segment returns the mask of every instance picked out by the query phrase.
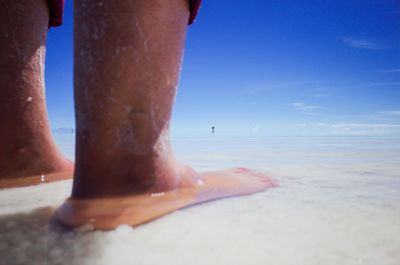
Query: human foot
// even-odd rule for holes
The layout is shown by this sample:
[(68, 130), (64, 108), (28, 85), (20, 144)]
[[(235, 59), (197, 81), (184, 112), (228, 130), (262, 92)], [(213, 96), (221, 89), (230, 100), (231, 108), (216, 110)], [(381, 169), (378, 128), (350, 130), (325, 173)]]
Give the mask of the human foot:
[(52, 173), (47, 173), (36, 175), (20, 177), (6, 178), (4, 178), (0, 179), (0, 189), (8, 188), (12, 188), (28, 186), (36, 185), (46, 183), (62, 180), (67, 179), (71, 179), (73, 176), (73, 170), (68, 170), (70, 171), (64, 171)]
[(21, 165), (16, 164), (16, 162), (9, 164), (7, 168), (3, 167), (0, 173), (0, 189), (7, 188), (11, 188), (35, 185), (43, 183), (47, 183), (60, 180), (67, 179), (71, 179), (73, 176), (74, 165), (71, 161), (64, 157), (60, 157), (58, 161), (38, 161), (38, 158), (26, 159), (28, 160), (22, 159)]
[(88, 223), (92, 224), (95, 229), (108, 230), (113, 229), (120, 225), (125, 224), (134, 226), (142, 224), (179, 209), (189, 206), (217, 199), (254, 193), (262, 191), (278, 185), (274, 181), (264, 174), (254, 172), (245, 168), (239, 168), (216, 172), (207, 173), (199, 175), (191, 169), (187, 167), (182, 171), (185, 175), (181, 176), (183, 181), (180, 186), (174, 189), (162, 192), (146, 192), (129, 196), (114, 197), (94, 199), (73, 199), (69, 198), (55, 213), (54, 218), (62, 224), (71, 227), (77, 227)]

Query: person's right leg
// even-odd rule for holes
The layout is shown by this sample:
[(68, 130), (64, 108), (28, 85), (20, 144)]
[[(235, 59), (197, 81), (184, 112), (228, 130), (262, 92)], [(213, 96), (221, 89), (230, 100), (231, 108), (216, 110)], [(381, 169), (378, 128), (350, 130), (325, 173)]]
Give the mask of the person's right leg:
[(0, 188), (22, 186), (41, 183), (42, 179), (41, 175), (53, 178), (71, 178), (73, 167), (73, 163), (63, 156), (57, 147), (51, 133), (47, 115), (45, 95), (44, 68), (46, 44), (49, 16), (47, 0), (0, 0)]
[(75, 48), (74, 52), (75, 64), (75, 95), (77, 128), (76, 151), (76, 165), (72, 195), (57, 212), (56, 216), (64, 224), (75, 226), (90, 222), (98, 229), (109, 229), (121, 224), (137, 225), (185, 206), (213, 199), (250, 193), (260, 191), (275, 185), (268, 177), (256, 174), (244, 169), (239, 169), (200, 176), (193, 170), (174, 159), (169, 140), (169, 125), (180, 69), (189, 14), (188, 0), (135, 0), (75, 1)]

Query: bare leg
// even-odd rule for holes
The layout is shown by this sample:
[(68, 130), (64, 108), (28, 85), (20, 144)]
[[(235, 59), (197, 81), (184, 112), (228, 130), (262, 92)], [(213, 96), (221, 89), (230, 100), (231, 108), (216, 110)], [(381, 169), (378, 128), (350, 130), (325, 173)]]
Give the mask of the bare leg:
[(163, 190), (167, 187), (172, 188), (180, 183), (176, 173), (178, 169), (172, 157), (169, 141), (169, 125), (182, 55), (189, 13), (187, 0), (134, 0), (125, 1), (88, 1), (84, 4), (75, 2), (75, 94), (77, 127), (76, 158), (76, 169), (72, 197), (77, 198), (84, 198), (130, 194), (150, 189)]
[(92, 222), (96, 228), (109, 229), (124, 223), (135, 225), (188, 205), (218, 198), (250, 193), (262, 190), (275, 185), (269, 178), (241, 169), (199, 176), (195, 171), (175, 160), (172, 154), (169, 138), (169, 126), (182, 57), (189, 14), (188, 0), (143, 0), (121, 1), (109, 1), (75, 1), (75, 94), (77, 127), (76, 166), (72, 196), (56, 213), (60, 221), (71, 226)]
[(17, 0), (13, 1), (5, 0), (0, 0), (0, 130), (0, 188), (5, 187), (20, 186), (34, 184), (36, 179), (40, 181), (40, 177), (32, 179), (33, 176), (45, 174), (49, 176), (54, 172), (72, 171), (74, 165), (61, 154), (52, 137), (47, 116), (44, 85), (44, 72), (45, 50), (49, 17), (47, 4), (46, 0)]

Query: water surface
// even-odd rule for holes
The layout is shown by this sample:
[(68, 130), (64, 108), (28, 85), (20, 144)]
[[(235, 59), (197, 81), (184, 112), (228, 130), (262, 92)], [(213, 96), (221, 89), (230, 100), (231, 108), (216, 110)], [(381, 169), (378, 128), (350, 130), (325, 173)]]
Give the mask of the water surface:
[[(49, 227), (47, 221), (54, 209), (68, 196), (72, 181), (64, 181), (32, 187), (6, 190), (0, 193), (0, 264), (219, 264), (389, 264), (400, 264), (400, 139), (377, 137), (228, 137), (211, 135), (203, 137), (172, 137), (173, 146), (176, 157), (200, 171), (208, 171), (236, 167), (248, 167), (266, 173), (279, 182), (279, 187), (256, 194), (211, 202), (177, 211), (147, 224), (135, 228), (122, 226), (111, 232), (91, 231), (89, 226), (72, 231), (62, 231)], [(73, 135), (56, 135), (57, 142), (64, 153), (70, 158), (74, 157)]]

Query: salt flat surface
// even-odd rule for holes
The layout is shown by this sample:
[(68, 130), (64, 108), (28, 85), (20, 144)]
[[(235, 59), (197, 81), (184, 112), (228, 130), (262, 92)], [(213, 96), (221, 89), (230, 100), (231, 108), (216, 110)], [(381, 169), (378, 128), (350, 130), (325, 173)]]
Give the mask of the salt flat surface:
[[(200, 171), (216, 170), (234, 167), (247, 167), (266, 173), (279, 182), (280, 186), (257, 194), (220, 200), (183, 209), (136, 228), (122, 226), (110, 232), (92, 231), (89, 225), (70, 232), (47, 224), (55, 208), (68, 196), (71, 188), (71, 180), (25, 188), (10, 189), (0, 191), (0, 264), (186, 264), (212, 265), (257, 264), (351, 264), (400, 265), (400, 138), (325, 137), (307, 138), (303, 137), (283, 138), (239, 137), (231, 138), (215, 137), (181, 138), (173, 139), (173, 146), (177, 157)], [(73, 158), (73, 135), (57, 135), (57, 142), (68, 157)]]

